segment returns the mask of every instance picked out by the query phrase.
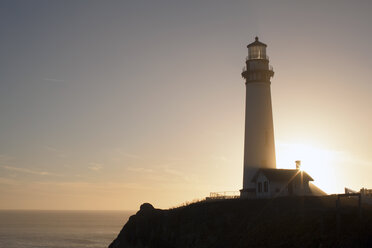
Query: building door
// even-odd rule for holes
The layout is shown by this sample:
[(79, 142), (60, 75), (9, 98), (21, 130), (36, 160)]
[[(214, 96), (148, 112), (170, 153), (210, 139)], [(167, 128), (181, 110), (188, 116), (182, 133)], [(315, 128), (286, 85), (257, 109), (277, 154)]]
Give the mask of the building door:
[(289, 195), (293, 195), (293, 184), (291, 181), (288, 185), (288, 193)]

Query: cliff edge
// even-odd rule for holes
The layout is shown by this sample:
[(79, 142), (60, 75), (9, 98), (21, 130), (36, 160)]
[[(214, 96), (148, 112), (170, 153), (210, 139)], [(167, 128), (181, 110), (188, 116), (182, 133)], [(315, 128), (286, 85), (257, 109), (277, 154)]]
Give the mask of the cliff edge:
[(135, 215), (131, 216), (115, 240), (110, 244), (109, 248), (189, 248), (208, 247), (216, 248), (270, 247), (372, 247), (372, 206), (363, 206), (361, 216), (357, 199), (350, 198), (341, 200), (341, 207), (336, 209), (336, 196), (327, 196), (325, 197), (303, 197), (281, 198), (266, 200), (248, 200), (239, 199), (209, 202), (201, 202), (178, 208), (166, 210), (155, 209), (150, 203), (142, 204), (140, 209)]

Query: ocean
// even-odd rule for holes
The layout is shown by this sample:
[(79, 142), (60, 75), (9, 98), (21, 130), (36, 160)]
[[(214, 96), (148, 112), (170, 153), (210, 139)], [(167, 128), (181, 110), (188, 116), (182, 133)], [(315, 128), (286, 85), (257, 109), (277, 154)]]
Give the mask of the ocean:
[(127, 221), (129, 217), (135, 213), (134, 211), (56, 211), (22, 210), (0, 210), (0, 248), (96, 248), (106, 248), (118, 234), (123, 226)]

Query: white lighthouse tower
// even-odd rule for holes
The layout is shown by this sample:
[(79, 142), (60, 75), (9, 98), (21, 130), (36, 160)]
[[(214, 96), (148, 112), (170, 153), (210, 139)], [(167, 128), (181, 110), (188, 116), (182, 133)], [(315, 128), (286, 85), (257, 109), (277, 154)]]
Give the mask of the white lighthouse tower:
[(256, 192), (255, 183), (251, 181), (259, 169), (269, 168), (276, 169), (275, 147), (271, 98), (270, 79), (274, 74), (272, 67), (269, 64), (269, 59), (266, 53), (266, 49), (267, 45), (259, 41), (257, 36), (254, 42), (248, 45), (248, 56), (246, 60), (246, 65), (243, 70), (242, 76), (245, 80), (246, 88), (246, 105), (245, 128), (244, 157), (243, 189), (240, 190), (242, 198), (252, 198), (256, 197)]

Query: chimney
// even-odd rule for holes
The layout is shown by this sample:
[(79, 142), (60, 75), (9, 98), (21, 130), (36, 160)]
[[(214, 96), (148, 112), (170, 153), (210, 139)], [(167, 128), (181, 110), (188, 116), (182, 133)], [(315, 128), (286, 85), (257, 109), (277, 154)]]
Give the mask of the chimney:
[(295, 162), (296, 166), (296, 170), (300, 170), (301, 164), (301, 160), (296, 160)]

